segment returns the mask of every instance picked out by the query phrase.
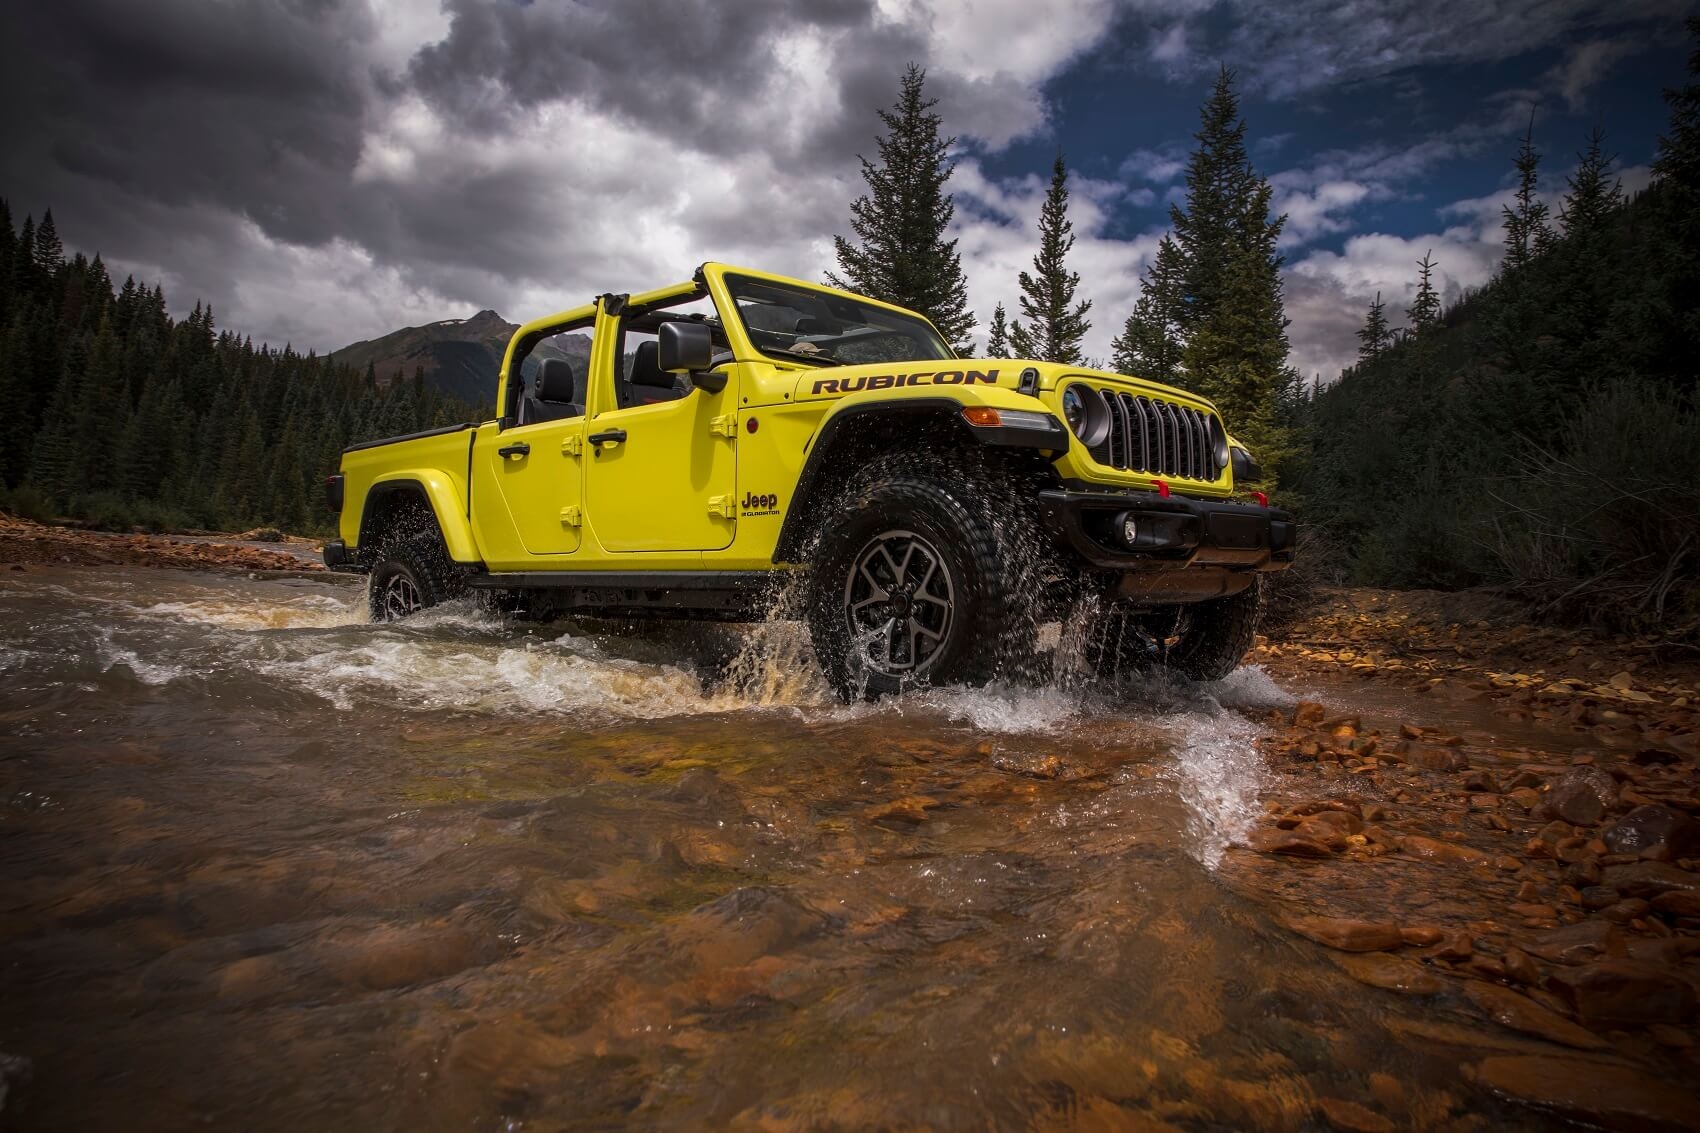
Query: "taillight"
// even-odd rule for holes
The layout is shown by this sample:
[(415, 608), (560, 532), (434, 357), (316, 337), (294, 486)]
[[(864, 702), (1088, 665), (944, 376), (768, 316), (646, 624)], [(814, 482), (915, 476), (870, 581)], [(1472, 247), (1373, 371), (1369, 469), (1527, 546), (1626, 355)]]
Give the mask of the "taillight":
[(344, 477), (341, 473), (326, 477), (325, 486), (325, 493), (327, 505), (332, 512), (338, 513), (342, 510), (344, 499)]

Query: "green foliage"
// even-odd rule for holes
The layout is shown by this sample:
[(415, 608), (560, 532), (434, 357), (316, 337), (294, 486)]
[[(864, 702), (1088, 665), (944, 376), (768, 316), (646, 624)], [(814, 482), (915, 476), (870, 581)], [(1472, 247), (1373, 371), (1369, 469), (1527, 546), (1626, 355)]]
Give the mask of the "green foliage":
[(990, 324), (986, 352), (987, 358), (999, 358), (1008, 357), (1010, 352), (1009, 330), (1004, 305), (1000, 302), (996, 304)]
[(878, 113), (888, 132), (878, 139), (879, 165), (861, 158), (863, 176), (870, 192), (852, 203), (852, 225), (858, 244), (836, 235), (833, 239), (842, 276), (828, 273), (829, 283), (923, 313), (964, 354), (976, 320), (967, 307), (966, 285), (956, 241), (944, 239), (954, 213), (954, 201), (943, 189), (955, 167), (947, 155), (957, 139), (940, 137), (941, 117), (931, 111), (937, 100), (923, 98), (925, 71), (911, 63), (903, 78), (895, 107)]
[[(1700, 422), (1695, 363), (1700, 352), (1700, 247), (1690, 205), (1700, 200), (1700, 163), (1693, 160), (1700, 89), (1669, 93), (1673, 121), (1650, 189), (1625, 202), (1599, 131), (1591, 136), (1568, 183), (1556, 232), (1526, 200), (1505, 211), (1507, 259), (1489, 285), (1442, 312), (1425, 255), (1407, 332), (1389, 347), (1371, 351), (1373, 311), (1358, 362), (1331, 387), (1314, 392), (1292, 418), (1310, 450), (1293, 481), (1306, 503), (1305, 519), (1345, 549), (1348, 577), (1371, 584), (1450, 587), (1486, 583), (1512, 585), (1554, 606), (1624, 626), (1660, 625), (1673, 634), (1700, 635)], [(1531, 191), (1539, 181), (1532, 138), (1527, 136), (1515, 160), (1520, 182)], [(1700, 51), (1690, 65), (1700, 75)]]
[(1282, 427), (1276, 404), (1280, 391), (1291, 379), (1286, 367), (1288, 345), (1277, 243), (1286, 218), (1270, 216), (1272, 189), (1250, 164), (1232, 71), (1223, 68), (1201, 113), (1201, 123), (1187, 168), (1187, 205), (1170, 207), (1171, 233), (1164, 239), (1142, 282), (1141, 294), (1114, 344), (1113, 364), (1119, 371), (1183, 386), (1210, 398), (1221, 408), (1236, 437), (1256, 453), (1273, 482), (1293, 454), (1291, 439)]
[(1357, 333), (1360, 344), (1357, 360), (1362, 363), (1379, 356), (1392, 344), (1393, 336), (1385, 315), (1385, 306), (1378, 291), (1369, 308), (1364, 325)]
[(296, 531), (327, 530), (332, 520), (319, 503), (319, 486), (348, 444), (472, 417), (476, 411), (406, 380), (381, 385), (329, 360), (268, 348), (217, 330), (211, 309), (201, 304), (179, 323), (169, 315), (163, 291), (126, 280), (116, 291), (99, 257), (66, 256), (50, 213), (14, 232), (8, 209), (0, 205), (0, 453), (0, 506), (35, 520), (66, 516), (111, 529), (248, 528), (264, 524)]
[(1010, 328), (1010, 345), (1019, 357), (1066, 364), (1082, 363), (1080, 344), (1091, 324), (1085, 317), (1091, 306), (1090, 300), (1074, 302), (1080, 275), (1066, 269), (1066, 257), (1075, 242), (1071, 223), (1067, 217), (1067, 169), (1061, 152), (1054, 161), (1052, 181), (1042, 208), (1039, 227), (1040, 249), (1033, 259), (1034, 273), (1020, 272), (1020, 306), (1025, 322), (1017, 322)]

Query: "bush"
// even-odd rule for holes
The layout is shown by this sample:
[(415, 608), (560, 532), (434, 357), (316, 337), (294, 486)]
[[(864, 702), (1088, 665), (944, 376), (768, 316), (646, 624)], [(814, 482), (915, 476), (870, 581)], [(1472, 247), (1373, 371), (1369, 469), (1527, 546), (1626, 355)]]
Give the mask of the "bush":
[(96, 492), (75, 497), (71, 500), (68, 510), (68, 516), (98, 530), (111, 531), (129, 531), (135, 524), (134, 511), (131, 503), (115, 492)]
[(0, 488), (0, 510), (22, 518), (47, 524), (57, 517), (57, 511), (52, 498), (48, 493), (34, 486), (24, 485), (8, 491)]
[(1644, 628), (1664, 624), (1680, 637), (1700, 634), (1700, 471), (1700, 415), (1692, 404), (1656, 384), (1639, 380), (1622, 380), (1601, 385), (1582, 400), (1587, 409), (1566, 423), (1552, 449), (1531, 449), (1500, 492), (1494, 551), (1508, 579), (1554, 613), (1577, 615), (1618, 628)]

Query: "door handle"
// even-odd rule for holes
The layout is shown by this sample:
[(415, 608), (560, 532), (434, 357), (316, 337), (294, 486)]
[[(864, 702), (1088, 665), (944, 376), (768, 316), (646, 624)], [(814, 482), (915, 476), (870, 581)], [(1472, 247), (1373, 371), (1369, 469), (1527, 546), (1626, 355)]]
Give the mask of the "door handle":
[(622, 428), (616, 428), (593, 433), (587, 436), (587, 441), (596, 451), (600, 451), (600, 446), (604, 443), (620, 444), (625, 442), (627, 438), (627, 432)]
[(518, 442), (498, 448), (498, 455), (504, 458), (527, 456), (531, 450), (528, 442)]

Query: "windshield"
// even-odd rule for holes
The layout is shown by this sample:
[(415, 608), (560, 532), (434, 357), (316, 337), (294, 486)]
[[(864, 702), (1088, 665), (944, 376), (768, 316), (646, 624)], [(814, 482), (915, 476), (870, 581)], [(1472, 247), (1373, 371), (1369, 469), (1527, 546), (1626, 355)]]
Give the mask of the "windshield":
[(841, 295), (731, 275), (725, 281), (751, 341), (764, 354), (784, 360), (830, 365), (888, 362), (945, 360), (955, 357), (940, 336), (925, 320)]

